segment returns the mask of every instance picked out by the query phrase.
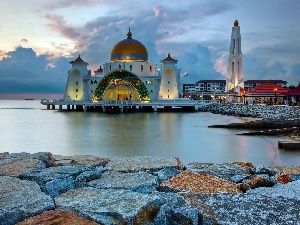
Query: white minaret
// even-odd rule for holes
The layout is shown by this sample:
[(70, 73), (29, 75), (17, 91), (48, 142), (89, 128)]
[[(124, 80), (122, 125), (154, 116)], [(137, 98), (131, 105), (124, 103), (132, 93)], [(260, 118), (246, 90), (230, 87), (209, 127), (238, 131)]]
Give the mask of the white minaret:
[(228, 63), (227, 74), (226, 91), (228, 91), (232, 89), (239, 94), (240, 94), (240, 88), (244, 88), (243, 71), (242, 60), (241, 41), (240, 28), (239, 23), (236, 19), (234, 22), (234, 26), (232, 28), (231, 40), (229, 56)]

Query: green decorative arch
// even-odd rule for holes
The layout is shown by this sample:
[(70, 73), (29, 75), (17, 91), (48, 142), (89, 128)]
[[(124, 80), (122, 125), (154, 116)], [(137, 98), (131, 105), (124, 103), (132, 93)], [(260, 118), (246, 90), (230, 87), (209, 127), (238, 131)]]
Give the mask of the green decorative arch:
[(104, 77), (98, 84), (94, 92), (93, 99), (96, 100), (101, 100), (103, 95), (109, 86), (113, 83), (118, 80), (122, 80), (128, 82), (128, 84), (132, 85), (137, 91), (141, 100), (144, 101), (150, 100), (150, 97), (147, 89), (144, 83), (134, 74), (128, 71), (120, 69), (111, 72), (104, 76)]

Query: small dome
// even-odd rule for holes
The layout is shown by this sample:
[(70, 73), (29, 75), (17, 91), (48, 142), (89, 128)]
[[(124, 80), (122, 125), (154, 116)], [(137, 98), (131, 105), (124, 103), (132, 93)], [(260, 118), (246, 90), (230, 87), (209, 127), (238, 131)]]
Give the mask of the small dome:
[(134, 39), (132, 39), (132, 35), (129, 28), (129, 31), (127, 35), (127, 39), (125, 39), (117, 43), (114, 47), (111, 53), (111, 61), (126, 60), (148, 61), (148, 54), (147, 50), (144, 45), (140, 42)]
[(239, 24), (238, 20), (235, 20), (234, 22), (234, 26), (239, 26)]

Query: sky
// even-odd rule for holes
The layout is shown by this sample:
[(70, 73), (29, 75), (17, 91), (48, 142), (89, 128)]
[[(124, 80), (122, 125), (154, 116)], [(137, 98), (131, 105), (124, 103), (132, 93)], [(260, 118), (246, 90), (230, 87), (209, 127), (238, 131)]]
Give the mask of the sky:
[(233, 23), (237, 18), (241, 30), (244, 80), (259, 79), (279, 79), (287, 81), (289, 85), (297, 86), (300, 81), (300, 12), (300, 0), (253, 0), (249, 1), (231, 0), (187, 0), (169, 1), (147, 0), (143, 1), (123, 0), (53, 0), (49, 1), (31, 0), (0, 1), (0, 96), (21, 96), (37, 94), (41, 96), (63, 94), (65, 87), (68, 71), (71, 67), (70, 61), (74, 60), (80, 55), (83, 60), (89, 64), (88, 68), (93, 72), (98, 69), (100, 65), (110, 61), (110, 53), (116, 43), (126, 38), (129, 26), (134, 39), (138, 40), (144, 44), (149, 54), (148, 58), (150, 62), (157, 64), (170, 53), (172, 57), (178, 60), (178, 66), (182, 73), (189, 73), (182, 82), (193, 83), (202, 79), (225, 79), (228, 60), (231, 34)]

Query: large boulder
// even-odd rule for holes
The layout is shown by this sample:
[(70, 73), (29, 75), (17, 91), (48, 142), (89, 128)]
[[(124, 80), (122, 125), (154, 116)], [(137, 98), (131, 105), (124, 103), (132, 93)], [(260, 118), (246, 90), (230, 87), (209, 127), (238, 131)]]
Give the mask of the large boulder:
[(19, 178), (27, 180), (34, 181), (39, 184), (42, 190), (43, 191), (53, 197), (65, 192), (76, 187), (86, 186), (86, 182), (95, 179), (99, 178), (101, 174), (101, 169), (94, 167), (88, 167), (76, 165), (69, 166), (63, 166), (53, 167), (37, 170), (33, 170), (20, 174)]
[(184, 171), (176, 176), (160, 184), (159, 190), (167, 192), (179, 192), (202, 193), (208, 194), (225, 193), (232, 193), (234, 194), (241, 193), (241, 191), (235, 183), (226, 180), (218, 177), (206, 174), (200, 174), (194, 173), (190, 171)]
[(255, 168), (251, 163), (247, 162), (242, 162), (226, 163), (220, 164), (206, 163), (192, 162), (194, 163), (190, 163), (186, 164), (186, 169), (193, 172), (200, 174), (208, 174), (220, 177), (221, 178), (231, 181), (234, 181), (239, 178), (236, 177), (239, 176), (246, 177), (252, 173)]
[[(203, 213), (203, 220), (202, 224), (220, 224), (224, 225), (241, 224), (297, 224), (300, 220), (299, 207), (300, 201), (295, 199), (288, 199), (282, 196), (274, 197), (256, 194), (240, 194), (236, 195), (230, 194), (206, 195), (200, 195), (186, 196), (186, 199), (192, 207), (196, 208)], [(205, 217), (209, 219), (210, 222), (204, 222)]]
[(36, 216), (31, 217), (17, 224), (18, 225), (42, 225), (40, 224), (47, 225), (66, 225), (70, 224), (75, 225), (97, 225), (100, 223), (96, 223), (90, 220), (85, 219), (78, 216), (76, 213), (64, 210), (58, 210), (52, 210), (46, 211)]
[(55, 164), (58, 166), (71, 165), (75, 165), (94, 166), (104, 166), (108, 163), (110, 159), (109, 158), (105, 158), (89, 155), (82, 155), (68, 156), (54, 155)]
[(10, 225), (11, 224), (15, 224), (23, 220), (28, 217), (36, 215), (43, 211), (52, 209), (55, 207), (52, 198), (41, 191), (40, 187), (34, 182), (21, 180), (17, 178), (13, 177), (5, 176), (0, 176), (0, 224)]
[(21, 174), (35, 169), (41, 169), (46, 168), (46, 164), (42, 161), (38, 159), (28, 158), (8, 158), (4, 159), (1, 159), (0, 162), (0, 176), (13, 176), (17, 177)]
[(58, 208), (76, 212), (81, 216), (85, 218), (90, 218), (99, 223), (110, 224), (144, 224), (152, 222), (160, 209), (161, 204), (161, 200), (158, 196), (139, 193), (126, 190), (100, 189), (88, 187), (71, 190), (55, 198), (55, 203)]
[(181, 161), (177, 158), (169, 157), (153, 157), (147, 156), (141, 157), (138, 156), (134, 157), (117, 157), (111, 158), (107, 165), (106, 165), (104, 169), (107, 170), (113, 170), (123, 172), (132, 172), (143, 171), (156, 172), (165, 168), (173, 168), (182, 169), (182, 165)]
[(122, 189), (126, 189), (139, 192), (145, 193), (149, 193), (155, 191), (158, 185), (158, 181), (157, 177), (143, 171), (132, 173), (125, 173), (114, 171), (107, 171), (102, 174), (100, 178), (92, 181), (88, 182), (88, 186), (99, 188), (103, 188)]

